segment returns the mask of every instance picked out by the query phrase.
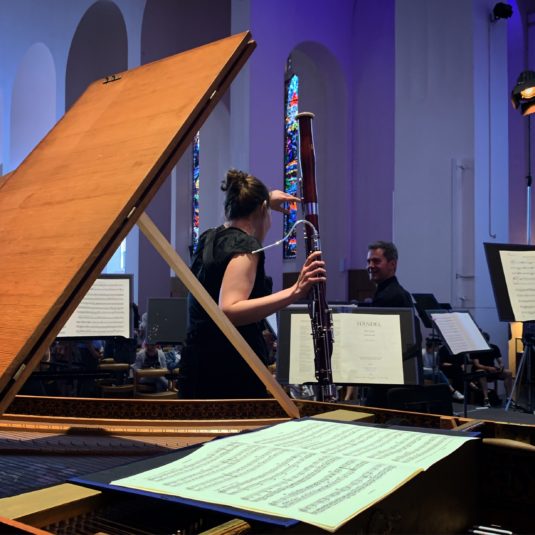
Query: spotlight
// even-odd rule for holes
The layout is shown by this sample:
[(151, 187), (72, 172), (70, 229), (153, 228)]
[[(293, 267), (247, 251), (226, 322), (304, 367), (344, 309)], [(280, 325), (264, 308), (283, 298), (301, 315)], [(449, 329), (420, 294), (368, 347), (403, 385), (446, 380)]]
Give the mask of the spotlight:
[(531, 114), (535, 113), (535, 71), (527, 70), (520, 73), (515, 86), (511, 93), (511, 99), (514, 109), (520, 109), (522, 115), (527, 117), (527, 170), (526, 183), (527, 187), (526, 194), (526, 200), (527, 204), (526, 209), (526, 232), (527, 244), (531, 245), (531, 197), (532, 177), (531, 154)]
[(495, 22), (496, 20), (503, 19), (507, 19), (511, 17), (513, 13), (513, 9), (511, 5), (502, 2), (498, 2), (494, 7), (492, 11), (491, 21)]
[(512, 91), (511, 96), (512, 105), (516, 109), (520, 108), (522, 115), (528, 115), (535, 112), (535, 71), (528, 70), (522, 72), (519, 76), (516, 84)]

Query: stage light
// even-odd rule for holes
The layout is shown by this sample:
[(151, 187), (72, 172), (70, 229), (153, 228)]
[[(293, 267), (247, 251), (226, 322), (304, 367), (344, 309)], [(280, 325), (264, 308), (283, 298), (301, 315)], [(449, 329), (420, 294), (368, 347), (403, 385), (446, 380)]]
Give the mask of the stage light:
[(517, 82), (511, 93), (511, 98), (512, 104), (515, 109), (520, 109), (522, 115), (528, 115), (535, 112), (535, 71), (526, 70), (519, 75)]
[(513, 9), (511, 5), (505, 3), (499, 2), (494, 7), (491, 16), (491, 21), (495, 21), (501, 19), (507, 19), (511, 17), (513, 13)]
[(531, 158), (531, 114), (535, 112), (535, 72), (530, 70), (526, 70), (519, 75), (517, 82), (511, 94), (511, 98), (512, 104), (515, 109), (519, 109), (522, 115), (527, 116), (527, 169), (526, 184), (527, 188), (526, 195), (526, 200), (527, 204), (526, 211), (526, 241), (528, 245), (531, 244), (531, 195), (532, 181)]

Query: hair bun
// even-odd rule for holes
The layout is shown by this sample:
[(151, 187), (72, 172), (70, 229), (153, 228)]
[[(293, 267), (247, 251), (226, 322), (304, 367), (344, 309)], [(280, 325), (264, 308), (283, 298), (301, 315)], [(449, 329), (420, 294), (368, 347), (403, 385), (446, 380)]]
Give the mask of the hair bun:
[(232, 188), (236, 188), (240, 189), (247, 185), (247, 180), (248, 174), (242, 171), (234, 169), (230, 169), (226, 175), (226, 179), (222, 182), (221, 187), (222, 191), (227, 191)]

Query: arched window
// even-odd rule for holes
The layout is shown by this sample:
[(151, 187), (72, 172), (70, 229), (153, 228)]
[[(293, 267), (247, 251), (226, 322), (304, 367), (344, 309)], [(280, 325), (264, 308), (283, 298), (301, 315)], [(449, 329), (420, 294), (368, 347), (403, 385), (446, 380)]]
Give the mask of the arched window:
[(194, 138), (192, 151), (193, 155), (192, 164), (192, 220), (191, 243), (191, 253), (193, 254), (196, 250), (199, 238), (199, 185), (200, 170), (199, 163), (200, 141), (200, 134), (198, 131)]
[[(299, 196), (298, 185), (298, 124), (295, 118), (298, 112), (298, 101), (299, 79), (297, 75), (292, 72), (291, 57), (289, 57), (287, 64), (285, 82), (285, 123), (284, 146), (284, 191), (295, 196)], [(296, 257), (296, 249), (297, 239), (295, 230), (284, 243), (283, 252), (284, 259), (292, 259)], [(297, 207), (295, 202), (290, 205), (290, 214), (284, 216), (283, 231), (285, 236), (297, 219)]]

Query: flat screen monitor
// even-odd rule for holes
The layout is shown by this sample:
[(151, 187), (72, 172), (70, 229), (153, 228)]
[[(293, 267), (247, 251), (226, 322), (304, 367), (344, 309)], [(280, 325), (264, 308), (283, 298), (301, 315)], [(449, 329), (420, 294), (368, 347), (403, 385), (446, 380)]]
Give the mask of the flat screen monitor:
[(183, 344), (186, 338), (187, 324), (187, 297), (177, 297), (175, 298), (149, 298), (147, 309), (147, 326), (146, 335), (148, 343), (157, 344)]

